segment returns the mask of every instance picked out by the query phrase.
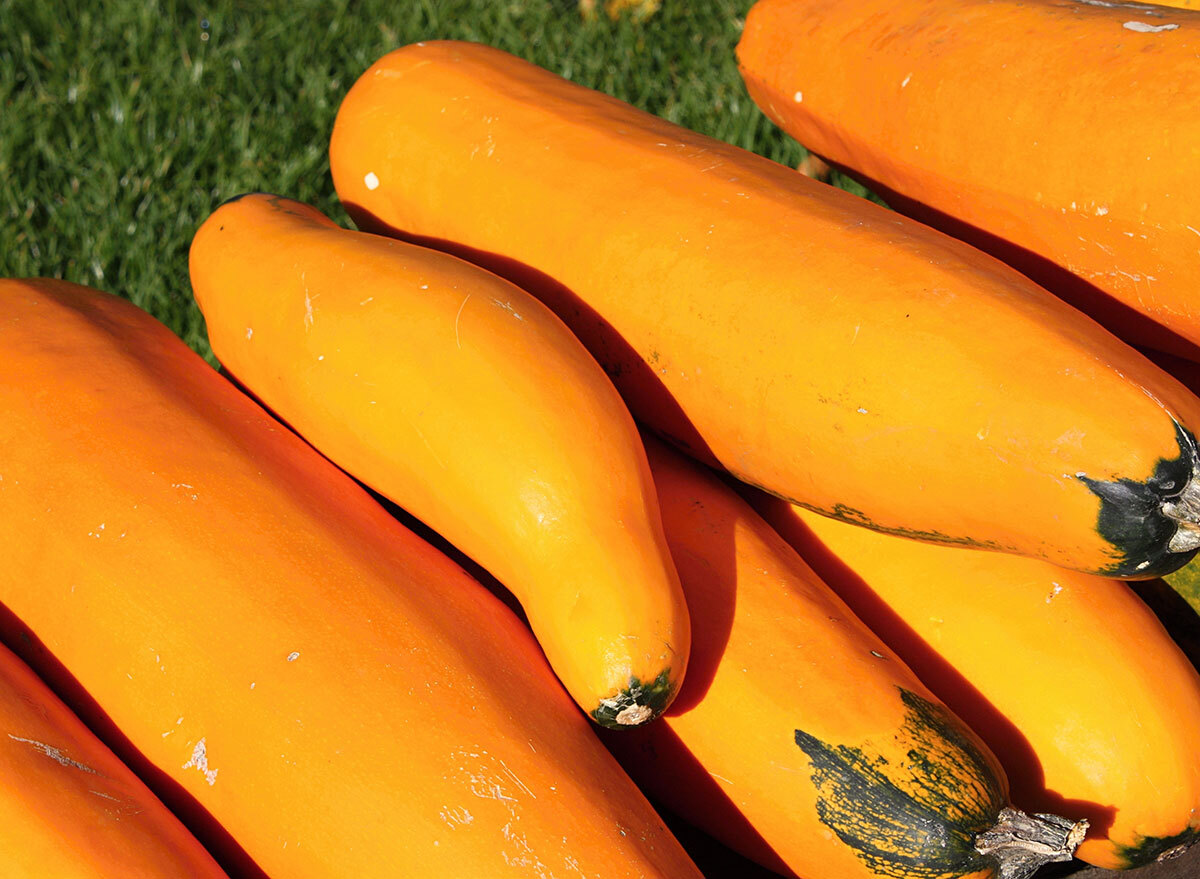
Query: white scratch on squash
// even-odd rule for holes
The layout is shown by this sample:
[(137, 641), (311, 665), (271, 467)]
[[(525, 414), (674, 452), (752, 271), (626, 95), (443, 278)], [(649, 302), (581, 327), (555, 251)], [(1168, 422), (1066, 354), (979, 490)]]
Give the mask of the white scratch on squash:
[(461, 339), (459, 329), (459, 324), (462, 312), (471, 296), (470, 292), (468, 293), (461, 304), (456, 315), (455, 322), (455, 330), (456, 344), (459, 350), (461, 350)]
[(98, 774), (96, 770), (67, 756), (61, 749), (35, 740), (8, 734), (9, 738), (15, 741), (28, 744), (41, 753), (65, 767), (74, 768), (89, 774)]
[(373, 191), (380, 185), (379, 177), (373, 172), (368, 172), (364, 177), (364, 184), (368, 190)]

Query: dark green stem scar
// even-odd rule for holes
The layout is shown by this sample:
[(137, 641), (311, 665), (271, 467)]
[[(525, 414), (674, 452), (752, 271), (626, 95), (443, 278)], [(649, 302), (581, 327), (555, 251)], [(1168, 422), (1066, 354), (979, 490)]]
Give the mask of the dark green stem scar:
[(603, 699), (591, 715), (596, 722), (608, 728), (623, 729), (643, 724), (657, 717), (670, 704), (675, 692), (675, 686), (670, 679), (670, 668), (664, 670), (651, 682), (644, 683), (635, 676), (630, 677), (628, 687), (609, 698)]
[(1176, 423), (1177, 458), (1158, 460), (1153, 475), (1143, 483), (1127, 478), (1107, 481), (1091, 478), (1084, 473), (1075, 474), (1101, 501), (1096, 531), (1114, 548), (1117, 558), (1111, 566), (1099, 572), (1111, 577), (1150, 578), (1171, 573), (1189, 561), (1200, 547), (1200, 459), (1194, 434)]

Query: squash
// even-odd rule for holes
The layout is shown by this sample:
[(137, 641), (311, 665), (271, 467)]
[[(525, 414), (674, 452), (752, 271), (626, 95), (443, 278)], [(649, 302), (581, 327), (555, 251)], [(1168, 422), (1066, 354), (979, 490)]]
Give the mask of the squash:
[(1200, 420), (1200, 401), (1100, 327), (992, 258), (874, 205), (747, 152), (692, 133), (494, 49), (460, 42), (431, 42), (402, 48), (381, 59), (354, 84), (338, 112), (331, 145), (331, 169), (340, 198), (359, 226), (442, 246), (522, 283), (557, 312), (607, 369), (636, 416), (699, 458), (720, 464), (739, 478), (834, 517), (909, 537), (1018, 553), (1113, 576), (1146, 577), (1181, 566), (1200, 544), (1194, 427)]
[(1200, 837), (1200, 676), (1152, 613), (1125, 583), (1061, 569), (1039, 561), (923, 544), (848, 526), (761, 495), (755, 504), (872, 630), (894, 649), (940, 699), (973, 728), (1000, 759), (1013, 783), (1012, 799), (1020, 809), (1060, 812), (1086, 817), (1091, 828), (1075, 857), (1114, 870), (1175, 857)]
[[(996, 875), (1003, 862), (1011, 871), (1032, 846), (979, 851), (1005, 811), (1007, 780), (985, 745), (926, 688), (736, 493), (711, 473), (648, 437), (647, 446), (670, 543), (694, 619), (692, 668), (675, 704), (658, 724), (607, 738), (609, 746), (644, 788), (674, 811), (749, 857), (785, 875), (907, 879)], [(1043, 860), (1069, 860), (1072, 846), (1064, 837), (1083, 835), (1069, 820), (1023, 818), (1053, 850)]]
[(1200, 176), (1200, 12), (1121, 0), (762, 0), (748, 14), (736, 54), (750, 95), (770, 118), (807, 147), (865, 181), (896, 208), (1003, 258), (1129, 340), (1192, 356), (1200, 356), (1200, 307), (1193, 292), (1200, 241), (1200, 205), (1194, 181)]
[(509, 877), (580, 871), (591, 875), (699, 879), (699, 874), (560, 687), (525, 626), (450, 560), (394, 521), (365, 491), (218, 375), (163, 326), (128, 302), (62, 281), (0, 281), (0, 347), (8, 370), (0, 391), (3, 499), (7, 526), (0, 537), (0, 599), (81, 685), (137, 753), (198, 800), (268, 876), (318, 879), (417, 876)]
[(0, 871), (6, 879), (94, 879), (101, 876), (127, 879), (215, 879), (226, 876), (199, 843), (127, 767), (91, 733), (25, 664), (9, 651), (0, 646), (0, 723), (5, 734), (0, 737), (0, 776), (5, 780), (0, 795)]
[(515, 286), (463, 261), (432, 250), (340, 228), (310, 206), (278, 197), (253, 193), (224, 204), (201, 225), (190, 250), (191, 280), (216, 357), (256, 396), (337, 465), (418, 517), (513, 590), (553, 668), (580, 706), (600, 723), (620, 726), (649, 721), (668, 704), (685, 672), (689, 633), (686, 606), (663, 535), (652, 482), (636, 427), (615, 387), (577, 339), (548, 308)]

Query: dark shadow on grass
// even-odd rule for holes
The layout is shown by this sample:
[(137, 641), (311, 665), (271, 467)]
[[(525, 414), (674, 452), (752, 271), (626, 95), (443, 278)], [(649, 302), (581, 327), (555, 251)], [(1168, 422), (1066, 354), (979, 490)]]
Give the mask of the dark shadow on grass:
[(177, 781), (151, 761), (138, 749), (80, 683), (25, 624), (6, 606), (0, 604), (0, 640), (22, 659), (89, 728), (111, 750), (132, 770), (203, 845), (231, 879), (270, 879), (216, 818)]

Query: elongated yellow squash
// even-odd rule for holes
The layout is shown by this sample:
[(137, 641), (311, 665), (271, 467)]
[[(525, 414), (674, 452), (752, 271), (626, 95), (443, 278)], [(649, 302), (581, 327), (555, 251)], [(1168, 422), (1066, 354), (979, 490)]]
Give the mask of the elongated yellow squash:
[(382, 58), (352, 87), (339, 111), (331, 144), (331, 167), (338, 194), (360, 227), (415, 237), (462, 254), (522, 283), (555, 309), (609, 371), (635, 415), (678, 443), (746, 481), (831, 516), (907, 536), (1029, 555), (1077, 569), (1144, 578), (1182, 565), (1200, 544), (1200, 483), (1193, 430), (1200, 421), (1200, 402), (1133, 350), (999, 261), (948, 237), (765, 159), (675, 126), (494, 49), (467, 43), (433, 42), (404, 47)]
[(526, 627), (461, 569), (395, 521), (356, 484), (218, 375), (159, 323), (126, 301), (61, 281), (0, 281), (0, 351), (7, 368), (0, 390), (0, 497), (7, 527), (0, 531), (0, 599), (79, 683), (140, 755), (195, 798), (269, 876), (302, 879), (392, 879), (396, 877), (533, 877), (579, 873), (636, 879), (698, 879), (699, 874), (559, 685)]
[(427, 248), (341, 229), (312, 207), (274, 196), (251, 193), (215, 210), (197, 232), (190, 253), (191, 280), (215, 353), (240, 381), (330, 459), (425, 522), (514, 591), (559, 678), (585, 711), (600, 723), (621, 726), (647, 722), (669, 704), (686, 669), (689, 632), (686, 606), (662, 531), (651, 476), (635, 425), (612, 383), (566, 326), (529, 293), (464, 261)]

